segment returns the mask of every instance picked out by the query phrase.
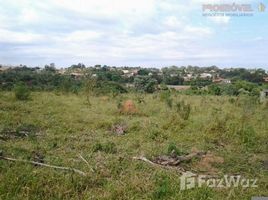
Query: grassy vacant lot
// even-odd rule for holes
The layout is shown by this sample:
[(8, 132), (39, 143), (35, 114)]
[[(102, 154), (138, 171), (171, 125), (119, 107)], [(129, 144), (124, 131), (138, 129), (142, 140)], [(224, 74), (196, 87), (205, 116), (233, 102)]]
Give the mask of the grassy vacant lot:
[[(0, 151), (3, 156), (19, 159), (32, 160), (55, 165), (72, 167), (88, 173), (86, 177), (71, 172), (36, 166), (30, 164), (0, 160), (0, 199), (186, 199), (248, 199), (252, 196), (268, 196), (267, 150), (268, 146), (268, 106), (264, 104), (258, 104), (252, 98), (246, 97), (188, 96), (172, 93), (172, 101), (161, 100), (160, 94), (144, 95), (144, 101), (136, 94), (129, 94), (112, 97), (90, 97), (90, 105), (84, 95), (45, 93), (33, 93), (29, 101), (16, 101), (12, 92), (0, 92)], [(159, 155), (167, 154), (172, 147), (183, 154), (191, 152), (193, 148), (204, 151), (208, 151), (212, 154), (222, 158), (225, 162), (210, 164), (213, 166), (203, 168), (198, 159), (184, 164), (184, 168), (200, 174), (215, 173), (218, 177), (227, 174), (238, 174), (247, 178), (258, 178), (258, 188), (214, 188), (204, 187), (180, 191), (179, 173), (175, 170), (154, 166), (142, 161), (132, 159), (133, 157), (142, 155), (149, 159)], [(139, 111), (134, 115), (120, 113), (118, 108), (121, 102), (128, 99), (132, 99)], [(189, 104), (191, 109), (189, 118), (183, 119), (173, 105), (183, 100)], [(112, 126), (122, 124), (126, 129), (126, 134), (120, 136), (112, 132)], [(88, 161), (89, 166), (80, 158), (79, 153)]]

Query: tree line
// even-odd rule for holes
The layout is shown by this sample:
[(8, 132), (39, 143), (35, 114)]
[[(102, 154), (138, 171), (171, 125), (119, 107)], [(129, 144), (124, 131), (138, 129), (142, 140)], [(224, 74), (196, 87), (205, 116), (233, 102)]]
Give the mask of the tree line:
[[(167, 89), (166, 85), (190, 85), (191, 89), (185, 93), (198, 94), (229, 95), (247, 94), (252, 95), (258, 95), (260, 90), (263, 88), (267, 88), (267, 83), (264, 82), (264, 78), (267, 77), (265, 70), (261, 69), (251, 70), (240, 68), (229, 70), (224, 70), (220, 69), (215, 66), (204, 68), (188, 66), (189, 67), (179, 67), (173, 66), (164, 68), (161, 70), (153, 68), (138, 68), (136, 75), (127, 76), (120, 70), (106, 66), (84, 67), (86, 66), (80, 63), (77, 65), (73, 65), (65, 70), (67, 72), (62, 74), (56, 69), (54, 65), (47, 65), (43, 68), (31, 68), (26, 66), (11, 68), (0, 72), (0, 90), (13, 90), (16, 85), (24, 85), (32, 91), (57, 91), (77, 93), (86, 88), (89, 88), (96, 93), (124, 93), (133, 90), (141, 92), (152, 93), (158, 90), (165, 90)], [(217, 76), (230, 79), (233, 82), (230, 84), (214, 84), (211, 77), (201, 79), (200, 74), (205, 72), (211, 72), (214, 77)], [(190, 74), (196, 78), (189, 80), (182, 78), (188, 74)], [(71, 73), (77, 71), (83, 76), (77, 77)], [(125, 87), (127, 84), (131, 85), (130, 89)], [(123, 69), (131, 70), (132, 69), (127, 67)]]

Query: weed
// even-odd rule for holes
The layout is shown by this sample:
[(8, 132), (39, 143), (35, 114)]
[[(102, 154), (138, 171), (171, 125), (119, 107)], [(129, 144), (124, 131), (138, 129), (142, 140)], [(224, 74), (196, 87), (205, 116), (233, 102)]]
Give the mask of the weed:
[(108, 142), (104, 143), (98, 143), (94, 144), (93, 149), (92, 148), (93, 152), (103, 151), (102, 152), (113, 154), (117, 152), (117, 149), (115, 143), (111, 142)]
[(169, 143), (167, 150), (167, 154), (169, 155), (173, 154), (172, 155), (180, 156), (185, 154), (185, 150), (184, 152), (181, 148), (178, 148), (174, 142), (170, 142), (172, 143)]
[(183, 101), (179, 101), (181, 102), (176, 103), (176, 110), (178, 114), (179, 114), (182, 119), (187, 120), (188, 120), (190, 115), (191, 109), (191, 108), (190, 104), (187, 104)]
[(156, 179), (156, 187), (153, 193), (153, 199), (168, 199), (168, 196), (170, 196), (172, 192), (171, 185), (169, 178), (167, 176), (163, 176), (161, 177)]
[(256, 132), (255, 131), (253, 127), (249, 125), (246, 125), (242, 126), (238, 132), (238, 134), (241, 140), (241, 143), (245, 145), (245, 147), (249, 149), (253, 149), (255, 146), (257, 142)]
[(173, 103), (173, 99), (171, 98), (167, 98), (165, 102), (166, 102), (166, 105), (170, 108), (172, 108)]

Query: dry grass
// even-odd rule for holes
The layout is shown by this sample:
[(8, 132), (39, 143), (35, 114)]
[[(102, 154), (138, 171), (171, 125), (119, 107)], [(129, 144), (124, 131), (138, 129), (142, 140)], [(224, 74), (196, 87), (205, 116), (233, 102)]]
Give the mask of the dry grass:
[[(23, 124), (27, 124), (38, 128), (39, 134), (33, 137), (13, 138), (4, 141), (0, 139), (0, 148), (5, 156), (31, 160), (33, 153), (43, 154), (45, 163), (76, 168), (86, 172), (89, 175), (85, 178), (72, 173), (64, 172), (18, 163), (10, 163), (6, 161), (0, 160), (0, 199), (226, 199), (227, 195), (231, 195), (230, 199), (248, 199), (252, 196), (268, 196), (267, 189), (267, 173), (263, 164), (267, 156), (268, 112), (264, 105), (251, 105), (241, 98), (235, 102), (229, 102), (230, 97), (202, 96), (185, 96), (174, 93), (172, 96), (174, 103), (183, 101), (191, 106), (191, 113), (187, 120), (182, 119), (175, 109), (171, 109), (154, 94), (144, 96), (144, 103), (135, 102), (137, 94), (128, 94), (120, 96), (106, 98), (90, 96), (91, 105), (89, 108), (85, 95), (57, 95), (53, 93), (32, 93), (32, 100), (24, 102), (16, 101), (12, 93), (0, 92), (0, 131), (8, 128), (14, 130)], [(241, 188), (229, 188), (220, 190), (204, 187), (180, 192), (179, 174), (173, 171), (154, 167), (142, 162), (132, 160), (133, 156), (143, 155), (149, 158), (166, 153), (171, 142), (184, 152), (189, 152), (194, 147), (200, 150), (209, 151), (214, 155), (223, 158), (223, 163), (211, 164), (216, 170), (219, 175), (238, 173), (248, 178), (259, 177), (258, 188), (246, 188), (241, 193)], [(118, 112), (117, 102), (121, 99), (132, 99), (136, 109), (140, 111), (145, 115), (128, 115)], [(113, 125), (124, 123), (128, 128), (126, 134), (119, 136), (110, 132)], [(79, 154), (83, 155), (90, 165), (93, 171), (79, 158)], [(187, 164), (189, 168), (194, 168), (196, 162)]]

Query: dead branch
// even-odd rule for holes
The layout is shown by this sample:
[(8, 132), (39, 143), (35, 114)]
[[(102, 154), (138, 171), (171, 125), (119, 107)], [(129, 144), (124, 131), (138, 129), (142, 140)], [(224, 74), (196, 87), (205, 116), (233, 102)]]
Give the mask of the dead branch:
[(153, 161), (150, 160), (145, 157), (142, 156), (138, 157), (133, 157), (133, 159), (140, 160), (141, 160), (155, 166), (159, 166), (171, 169), (179, 169), (179, 171), (186, 171), (181, 168), (178, 167), (178, 165), (182, 162), (186, 162), (192, 160), (193, 158), (197, 158), (201, 157), (207, 153), (204, 152), (194, 152), (184, 156), (179, 156), (175, 155), (167, 156), (165, 155), (156, 157)]
[(145, 157), (141, 156), (137, 157), (133, 157), (134, 160), (140, 160), (148, 163), (154, 166), (163, 168), (175, 170), (179, 172), (180, 173), (186, 172), (185, 171), (184, 169), (180, 167), (181, 168), (177, 167), (174, 167), (163, 165), (156, 163), (155, 163), (151, 161)]
[(150, 164), (155, 165), (159, 165), (151, 161), (145, 157), (141, 156), (138, 157), (133, 157), (134, 160), (141, 160)]
[(172, 155), (162, 155), (155, 158), (152, 162), (162, 165), (167, 166), (177, 166), (182, 162), (186, 162), (190, 161), (194, 158), (199, 158), (206, 154), (205, 152), (194, 152), (187, 155), (181, 156), (177, 156), (174, 152), (170, 154)]
[(93, 172), (94, 172), (94, 170), (90, 165), (86, 159), (80, 154), (79, 155), (79, 156), (87, 165), (89, 169)]
[(205, 155), (207, 153), (205, 152), (193, 152), (195, 153), (191, 153), (185, 156), (178, 156), (177, 159), (178, 157), (181, 162), (188, 161), (189, 161), (194, 158), (199, 158)]
[[(178, 159), (175, 161), (173, 159), (171, 163), (165, 160), (161, 162), (159, 160), (157, 161), (152, 161), (143, 156), (135, 157), (132, 158), (135, 160), (140, 160), (150, 164), (156, 167), (159, 167), (171, 170), (175, 170), (182, 174), (186, 172), (186, 170), (178, 165), (180, 162), (189, 161), (192, 159), (197, 157), (197, 158), (201, 157), (207, 153), (204, 152), (193, 152), (195, 153), (191, 153), (185, 156), (179, 156), (175, 157)], [(219, 178), (219, 175), (204, 174), (202, 174), (206, 176), (204, 178), (208, 179), (211, 178)], [(192, 174), (198, 174), (197, 173), (197, 171), (193, 171), (196, 172)], [(188, 169), (187, 171), (189, 172)], [(162, 157), (164, 157), (163, 155)], [(191, 172), (192, 173), (192, 169)]]
[(34, 165), (38, 165), (40, 166), (52, 168), (61, 170), (72, 171), (79, 174), (79, 175), (86, 176), (86, 172), (85, 174), (84, 172), (74, 168), (66, 167), (51, 165), (37, 162), (33, 161), (23, 160), (19, 159), (11, 158), (0, 156), (0, 160), (1, 159), (14, 162), (18, 162), (29, 163)]

